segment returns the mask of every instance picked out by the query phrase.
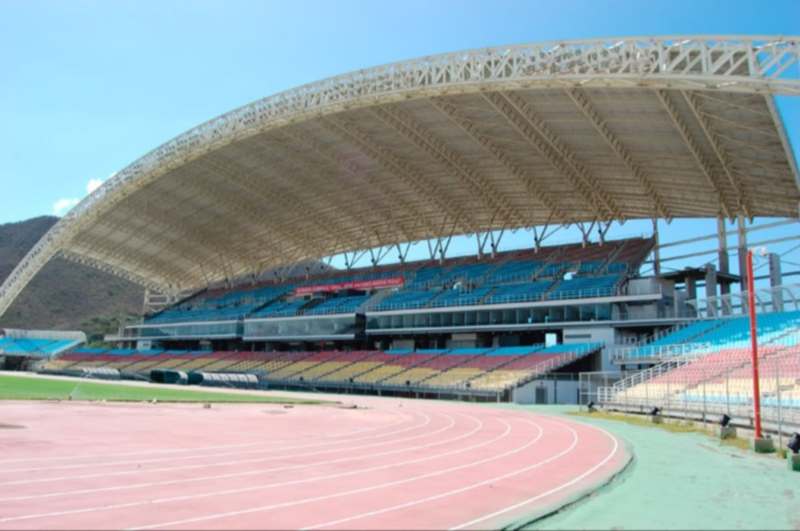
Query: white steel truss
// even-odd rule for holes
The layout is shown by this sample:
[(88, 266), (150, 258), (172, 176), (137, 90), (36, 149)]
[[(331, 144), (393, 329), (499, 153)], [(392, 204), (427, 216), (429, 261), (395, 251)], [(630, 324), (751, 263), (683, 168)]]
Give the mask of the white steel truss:
[[(733, 216), (798, 216), (798, 178), (796, 165), (772, 99), (773, 94), (799, 95), (800, 38), (764, 36), (669, 36), (556, 42), (455, 52), (355, 71), (276, 94), (217, 117), (169, 141), (122, 169), (55, 224), (14, 269), (0, 288), (0, 316), (46, 262), (62, 251), (157, 290), (171, 293), (203, 287), (199, 284), (311, 258), (455, 233), (473, 233), (549, 223), (604, 222), (632, 217)], [(93, 235), (109, 236), (115, 208), (148, 194), (170, 198), (178, 186), (194, 186), (192, 170), (213, 168), (237, 183), (238, 191), (222, 190), (199, 176), (196, 188), (208, 190), (197, 202), (202, 216), (241, 217), (235, 224), (250, 232), (238, 236), (213, 227), (213, 222), (192, 225), (182, 246), (204, 246), (195, 268), (147, 262), (115, 236), (92, 249)], [(568, 146), (572, 142), (539, 104), (530, 105), (540, 94), (557, 107), (559, 94), (612, 151), (615, 163), (650, 201), (628, 209), (624, 192), (583, 154), (593, 152)], [(635, 121), (619, 109), (598, 111), (599, 100), (613, 93), (642, 102), (655, 94), (673, 125), (672, 141), (679, 137), (684, 148), (645, 153), (636, 144), (636, 132), (623, 133)], [(319, 164), (280, 165), (276, 149), (258, 168), (268, 166), (306, 173), (281, 186), (269, 183), (270, 173), (220, 172), (219, 162), (236, 153), (248, 158), (259, 149), (271, 149), (273, 132), (277, 138), (305, 138)], [(379, 190), (364, 190), (389, 209), (384, 217), (375, 214), (372, 202), (351, 212), (343, 202), (357, 200), (355, 188), (343, 186), (339, 194), (326, 198), (337, 203), (323, 214), (288, 208), (294, 202), (321, 209), (325, 199), (302, 197), (319, 185), (335, 191), (337, 179), (379, 189), (400, 180), (403, 193), (390, 195)], [(434, 113), (491, 154), (495, 167), (463, 157), (463, 149), (442, 123), (427, 119), (431, 100), (442, 113)], [(418, 169), (408, 149), (392, 143), (385, 121), (415, 144), (417, 152), (440, 162), (435, 169)], [(445, 184), (442, 168), (473, 186), (470, 206)], [(722, 109), (753, 110), (742, 117), (710, 119), (701, 100)], [(676, 188), (695, 179), (699, 167), (716, 196)], [(565, 178), (579, 197), (568, 203), (554, 191)], [(340, 140), (306, 137), (310, 127), (336, 132)], [(521, 160), (520, 135), (540, 153)], [(471, 116), (465, 104), (488, 106), (496, 113)], [(755, 184), (760, 178), (777, 183), (772, 197)], [(779, 140), (760, 143), (750, 142), (750, 137), (767, 134)], [(734, 144), (753, 156), (744, 158), (730, 148)], [(154, 235), (149, 256), (159, 255)], [(414, 102), (428, 99), (425, 109), (414, 108)], [(179, 224), (183, 216), (176, 215), (166, 226)], [(228, 254), (216, 264), (209, 256)], [(369, 220), (375, 227), (360, 227)]]

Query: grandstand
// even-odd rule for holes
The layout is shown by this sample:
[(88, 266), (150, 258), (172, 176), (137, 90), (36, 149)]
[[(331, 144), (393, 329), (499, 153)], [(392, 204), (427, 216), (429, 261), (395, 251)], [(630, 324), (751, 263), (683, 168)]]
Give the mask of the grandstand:
[[(683, 414), (692, 413), (699, 416), (727, 414), (751, 422), (754, 401), (749, 324), (747, 317), (730, 317), (722, 319), (698, 320), (642, 346), (617, 352), (618, 363), (636, 363), (641, 358), (661, 361), (652, 367), (634, 374), (601, 391), (601, 401), (612, 406), (636, 409), (658, 407), (668, 411), (678, 408)], [(800, 311), (761, 314), (758, 318), (757, 337), (759, 345), (760, 384), (766, 419), (771, 423), (784, 422), (793, 426), (800, 424), (800, 387)]]
[(50, 359), (62, 353), (68, 352), (87, 341), (84, 332), (74, 331), (55, 331), (8, 329), (0, 329), (0, 368), (5, 369), (15, 370), (33, 367), (42, 360)]
[[(0, 314), (49, 259), (57, 255), (115, 273), (148, 288), (141, 321), (105, 338), (115, 348), (55, 347), (44, 370), (75, 374), (93, 368), (142, 379), (157, 371), (246, 374), (283, 388), (541, 402), (578, 401), (580, 373), (614, 373), (620, 381), (597, 392), (604, 402), (639, 409), (655, 404), (705, 409), (723, 395), (726, 408), (748, 403), (746, 365), (748, 330), (744, 315), (745, 255), (763, 229), (797, 227), (800, 192), (797, 164), (773, 98), (800, 93), (797, 39), (738, 37), (661, 37), (549, 43), (458, 52), (344, 74), (260, 100), (198, 126), (125, 167), (55, 225), (0, 286)], [(765, 386), (765, 404), (794, 400), (798, 298), (777, 252), (770, 253), (767, 295), (759, 300), (759, 336), (766, 375), (777, 383)], [(716, 220), (717, 233), (664, 244), (659, 227), (680, 218)], [(679, 243), (690, 245), (709, 240), (717, 240), (716, 249), (664, 256)], [(532, 236), (522, 248), (501, 249), (503, 236), (515, 230)], [(297, 264), (341, 259), (345, 266), (320, 272)], [(639, 222), (645, 232), (613, 231), (626, 222)], [(667, 260), (689, 262), (688, 270), (668, 271)], [(410, 256), (410, 247), (428, 247), (424, 260)], [(763, 240), (772, 244), (796, 241), (792, 234)], [(462, 238), (459, 253), (451, 251), (452, 239)]]
[(148, 377), (152, 371), (168, 369), (175, 371), (213, 373), (250, 373), (260, 376), (274, 386), (297, 387), (311, 386), (320, 388), (388, 394), (424, 393), (445, 395), (454, 394), (475, 394), (485, 398), (508, 400), (513, 389), (537, 377), (586, 357), (599, 354), (603, 344), (575, 344), (571, 345), (483, 348), (425, 349), (415, 351), (397, 350), (393, 351), (239, 352), (138, 351), (127, 349), (99, 349), (79, 348), (49, 361), (44, 367), (45, 371), (79, 375), (86, 369), (109, 368), (131, 376)]

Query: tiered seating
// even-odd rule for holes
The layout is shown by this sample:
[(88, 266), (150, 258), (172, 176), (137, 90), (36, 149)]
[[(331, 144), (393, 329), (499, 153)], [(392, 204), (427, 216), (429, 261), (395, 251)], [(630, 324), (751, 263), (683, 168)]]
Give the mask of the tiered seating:
[(425, 265), (416, 270), (410, 280), (406, 282), (406, 287), (411, 289), (424, 288), (428, 287), (430, 285), (440, 285), (439, 276), (441, 275), (443, 268), (437, 265)]
[(648, 344), (651, 346), (658, 346), (688, 342), (696, 340), (713, 329), (721, 325), (721, 320), (706, 320), (696, 321), (669, 334), (655, 340)]
[(524, 260), (511, 260), (500, 264), (493, 270), (486, 275), (484, 279), (487, 284), (500, 284), (516, 282), (527, 282), (531, 280), (535, 271), (542, 267), (542, 262), (535, 260), (526, 261)]
[(556, 368), (602, 348), (602, 344), (589, 343), (587, 344), (574, 344), (556, 345), (531, 351), (531, 347), (510, 347), (504, 350), (500, 349), (489, 354), (499, 357), (510, 358), (506, 361), (502, 361), (496, 364), (491, 371), (477, 377), (470, 382), (471, 387), (478, 389), (502, 389), (511, 386), (520, 381), (525, 380), (552, 368)]
[(221, 321), (241, 319), (263, 305), (280, 297), (292, 290), (294, 286), (290, 284), (270, 285), (254, 289), (223, 292), (204, 293), (182, 302), (148, 318), (145, 322), (152, 323), (167, 323), (201, 321)]
[[(451, 351), (435, 358), (415, 368), (409, 370), (394, 377), (403, 381), (409, 381), (413, 384), (425, 383), (423, 385), (434, 387), (442, 387), (448, 385), (453, 385), (459, 381), (458, 376), (460, 372), (456, 373), (450, 377), (446, 377), (445, 374), (470, 362), (476, 356), (472, 354), (456, 354)], [(481, 371), (468, 371), (474, 377)]]
[(310, 356), (313, 353), (307, 352), (244, 352), (236, 353), (230, 356), (231, 364), (224, 367), (224, 372), (250, 372), (261, 373), (270, 375), (278, 370), (293, 364)]
[(401, 290), (383, 299), (376, 308), (378, 310), (389, 310), (398, 308), (407, 309), (424, 307), (434, 298), (440, 293), (436, 291), (430, 291), (410, 290)]
[(0, 354), (28, 354), (51, 355), (60, 352), (76, 345), (78, 341), (66, 339), (60, 340), (22, 337), (18, 338), (6, 337), (0, 337)]
[[(180, 357), (182, 363), (174, 365), (171, 368), (175, 370), (186, 371), (186, 372), (191, 371), (203, 370), (211, 364), (216, 363), (227, 357), (228, 353), (221, 353), (207, 351), (203, 352), (193, 352)], [(160, 368), (167, 368), (162, 365)]]
[(356, 378), (382, 366), (386, 366), (395, 360), (396, 354), (375, 351), (369, 353), (369, 355), (342, 367), (324, 376), (320, 379), (327, 381), (338, 381), (349, 382), (351, 378)]
[[(617, 399), (655, 403), (723, 402), (727, 404), (746, 404), (752, 401), (751, 349), (749, 339), (749, 321), (745, 316), (697, 322), (657, 340), (660, 345), (668, 345), (683, 338), (691, 338), (685, 356), (667, 363), (679, 365), (669, 370), (670, 365), (664, 365), (665, 369), (657, 368), (650, 372), (657, 375), (641, 383), (618, 387)], [(800, 311), (757, 315), (760, 370), (761, 391), (775, 400), (779, 387), (793, 393), (800, 377)]]
[(556, 299), (603, 296), (613, 295), (621, 279), (617, 273), (612, 275), (592, 276), (577, 276), (570, 279), (561, 281), (548, 295), (548, 299)]
[(314, 307), (304, 312), (305, 315), (331, 314), (340, 313), (355, 313), (359, 306), (361, 306), (370, 297), (367, 295), (349, 295), (351, 296), (332, 297), (326, 300)]
[[(724, 345), (730, 347), (747, 345), (749, 341), (749, 317), (730, 317), (726, 318), (698, 320), (682, 328), (678, 329), (632, 351), (629, 356), (638, 357), (645, 357), (652, 356), (662, 351), (676, 353), (668, 347), (675, 345), (697, 344), (699, 349), (701, 345)], [(759, 342), (768, 342), (784, 333), (792, 327), (800, 327), (800, 311), (760, 314), (757, 318)], [(692, 348), (683, 349), (691, 354)]]
[(541, 300), (546, 292), (554, 283), (548, 280), (541, 280), (520, 284), (511, 284), (496, 286), (485, 302), (492, 304)]
[(159, 352), (144, 352), (136, 354), (131, 354), (118, 361), (114, 368), (116, 368), (123, 372), (147, 374), (151, 368), (168, 368), (163, 365), (170, 365), (174, 366), (176, 364), (174, 360), (185, 361), (185, 358), (181, 355), (165, 355)]
[(445, 290), (428, 305), (432, 307), (445, 306), (459, 306), (480, 304), (486, 296), (491, 291), (491, 287), (480, 287), (470, 291), (464, 291), (456, 289)]
[[(632, 239), (585, 247), (578, 245), (547, 247), (535, 252), (529, 250), (503, 253), (493, 258), (460, 257), (439, 263), (430, 261), (413, 265), (401, 264), (335, 274), (321, 274), (313, 278), (226, 291), (218, 290), (201, 293), (146, 319), (147, 324), (171, 324), (199, 322), (229, 322), (249, 318), (272, 318), (341, 313), (354, 313), (362, 307), (367, 307), (375, 289), (389, 289), (377, 287), (360, 291), (346, 284), (361, 280), (402, 277), (404, 285), (386, 297), (376, 297), (376, 304), (368, 308), (374, 311), (534, 301), (570, 297), (577, 298), (613, 294), (629, 270), (634, 272), (652, 247), (652, 240)], [(317, 305), (309, 292), (295, 293), (295, 288), (326, 285), (318, 291), (330, 291), (330, 295)], [(569, 280), (560, 280), (566, 271), (573, 271), (577, 276)]]
[(573, 360), (578, 356), (598, 349), (602, 345), (587, 344), (583, 345), (562, 345), (546, 348), (540, 346), (495, 348), (458, 348), (450, 350), (432, 349), (415, 351), (397, 350), (388, 352), (370, 351), (268, 352), (231, 352), (147, 351), (139, 352), (130, 350), (77, 352), (65, 354), (50, 362), (50, 369), (77, 369), (93, 367), (117, 368), (122, 372), (146, 374), (153, 369), (172, 369), (181, 371), (226, 372), (249, 372), (263, 374), (267, 379), (350, 383), (395, 386), (411, 385), (435, 388), (452, 387), (501, 390), (548, 367)]
[(328, 351), (322, 351), (309, 354), (296, 361), (285, 365), (272, 371), (268, 376), (278, 379), (299, 379), (305, 371), (308, 371), (314, 367), (323, 363), (330, 361), (331, 357), (339, 353), (332, 353)]
[(469, 284), (480, 280), (489, 270), (493, 268), (493, 264), (483, 262), (481, 263), (470, 263), (452, 266), (448, 271), (439, 275), (438, 282), (443, 285), (451, 285), (459, 281)]
[(255, 318), (268, 317), (288, 317), (296, 315), (303, 306), (309, 302), (305, 298), (296, 298), (287, 301), (281, 300), (276, 301), (253, 313), (251, 317)]
[(328, 380), (331, 373), (336, 372), (351, 365), (352, 364), (370, 356), (372, 351), (346, 351), (344, 352), (323, 352), (314, 360), (322, 360), (321, 362), (302, 371), (291, 376), (293, 378), (302, 378), (307, 381), (319, 379)]
[(497, 358), (485, 355), (493, 349), (453, 349), (443, 358), (452, 363), (448, 368), (443, 369), (440, 373), (425, 380), (425, 385), (434, 386), (464, 386), (468, 382), (482, 374), (493, 369), (503, 361)]
[(231, 364), (225, 367), (225, 372), (259, 372), (260, 367), (270, 360), (270, 356), (275, 356), (281, 354), (276, 352), (241, 352), (231, 357), (232, 361)]
[(407, 381), (413, 383), (431, 376), (437, 373), (438, 369), (427, 366), (446, 352), (446, 350), (434, 349), (425, 349), (409, 354), (399, 355), (390, 363), (383, 367), (379, 368), (356, 379), (361, 382), (380, 383), (391, 385), (405, 385)]

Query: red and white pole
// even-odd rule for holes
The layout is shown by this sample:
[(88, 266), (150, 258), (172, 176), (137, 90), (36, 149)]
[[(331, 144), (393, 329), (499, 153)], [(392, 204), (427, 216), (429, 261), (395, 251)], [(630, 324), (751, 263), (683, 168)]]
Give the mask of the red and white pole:
[(753, 250), (749, 249), (747, 253), (747, 265), (748, 307), (750, 324), (751, 350), (753, 377), (754, 418), (755, 426), (755, 439), (762, 439), (760, 395), (758, 361), (757, 326), (754, 286), (753, 265)]

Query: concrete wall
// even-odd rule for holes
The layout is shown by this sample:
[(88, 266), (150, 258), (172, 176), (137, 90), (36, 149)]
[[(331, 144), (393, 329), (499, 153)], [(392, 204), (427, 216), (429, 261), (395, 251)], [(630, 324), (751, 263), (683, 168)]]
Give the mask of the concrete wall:
[(553, 380), (545, 379), (543, 380), (536, 380), (514, 390), (513, 395), (513, 402), (520, 404), (536, 404), (536, 388), (544, 389), (544, 404), (578, 404), (578, 381), (562, 380)]
[[(614, 328), (610, 327), (597, 326), (582, 328), (566, 328), (563, 333), (563, 343), (567, 344), (574, 343), (601, 342), (609, 347), (616, 344), (615, 332)], [(601, 364), (593, 369), (600, 371), (612, 371), (618, 368), (610, 362), (610, 351), (607, 347), (601, 354)]]

